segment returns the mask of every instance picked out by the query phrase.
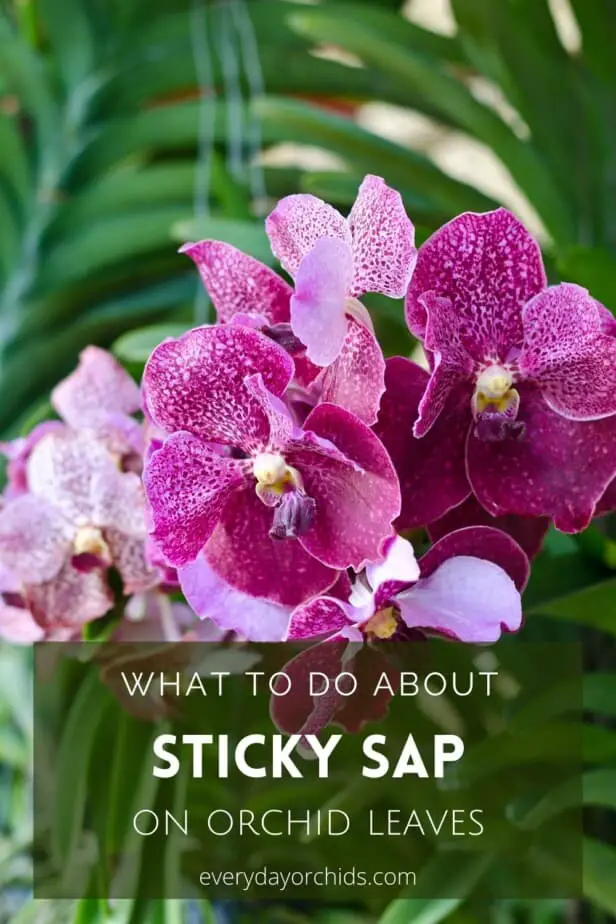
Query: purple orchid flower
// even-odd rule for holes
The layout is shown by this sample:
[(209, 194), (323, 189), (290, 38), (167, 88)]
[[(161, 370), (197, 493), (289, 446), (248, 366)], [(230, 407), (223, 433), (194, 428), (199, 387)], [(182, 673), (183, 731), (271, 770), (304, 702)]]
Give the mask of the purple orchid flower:
[(293, 374), (292, 357), (265, 336), (244, 326), (202, 327), (156, 347), (144, 372), (144, 395), (153, 422), (171, 435), (147, 462), (144, 479), (153, 519), (153, 537), (170, 563), (178, 568), (196, 559), (202, 551), (213, 569), (236, 589), (290, 606), (333, 585), (340, 569), (364, 567), (365, 563), (379, 558), (400, 506), (399, 485), (387, 453), (372, 432), (348, 411), (325, 403), (313, 410), (299, 430), (282, 400)]
[(489, 527), (470, 527), (448, 535), (435, 544), (418, 564), (410, 542), (398, 537), (391, 541), (383, 562), (366, 566), (365, 574), (352, 583), (347, 601), (331, 596), (322, 596), (296, 608), (291, 616), (287, 636), (290, 641), (326, 636), (332, 639), (342, 638), (356, 642), (373, 639), (404, 638), (406, 630), (427, 631), (469, 643), (494, 643), (504, 630), (512, 632), (520, 628), (522, 616), (520, 594), (527, 581), (529, 569), (527, 557), (518, 545), (507, 535)]
[(266, 228), (274, 254), (295, 282), (295, 292), (291, 299), (290, 315), (293, 332), (306, 347), (308, 358), (318, 366), (329, 366), (340, 353), (348, 330), (348, 316), (363, 316), (365, 310), (356, 299), (367, 292), (379, 292), (394, 298), (404, 298), (418, 254), (414, 245), (414, 227), (406, 215), (400, 194), (386, 185), (380, 177), (366, 176), (347, 220), (332, 206), (311, 195), (292, 195), (281, 200), (266, 221)]
[[(421, 248), (405, 306), (410, 331), (423, 340), (433, 370), (430, 374), (400, 357), (389, 361), (377, 432), (386, 445), (400, 475), (404, 506), (398, 529), (434, 521), (473, 494), (490, 514), (548, 517), (565, 533), (583, 529), (592, 517), (597, 502), (616, 473), (616, 455), (613, 450), (616, 433), (616, 342), (612, 317), (584, 289), (567, 283), (548, 288), (539, 247), (523, 225), (503, 208), (487, 214), (463, 214), (439, 230)], [(412, 435), (400, 420), (414, 421)]]
[(104, 615), (114, 603), (106, 579), (106, 568), (114, 565), (122, 577), (126, 594), (152, 586), (157, 576), (145, 562), (145, 504), (141, 482), (136, 474), (119, 472), (104, 445), (88, 433), (48, 433), (35, 447), (29, 458), (27, 476), (29, 492), (10, 501), (0, 512), (0, 553), (3, 563), (21, 584), (25, 601), (39, 624), (47, 631), (63, 627), (75, 627)]
[[(502, 631), (517, 632), (522, 622), (521, 596), (529, 575), (529, 562), (523, 550), (507, 535), (487, 526), (461, 529), (439, 540), (417, 563), (411, 544), (399, 536), (389, 542), (384, 561), (370, 567), (352, 584), (338, 584), (338, 593), (320, 596), (296, 608), (290, 618), (287, 639), (293, 641), (319, 638), (319, 643), (298, 653), (283, 669), (293, 680), (294, 697), (272, 698), (271, 710), (274, 723), (287, 733), (314, 734), (333, 722), (355, 733), (367, 722), (379, 719), (386, 713), (391, 695), (384, 689), (377, 698), (361, 693), (347, 700), (332, 685), (326, 693), (314, 697), (309, 693), (308, 678), (318, 672), (332, 679), (344, 671), (360, 678), (392, 670), (381, 650), (368, 649), (369, 658), (363, 658), (366, 642), (386, 640), (405, 641), (430, 633), (473, 644), (495, 643)], [(374, 691), (374, 681), (363, 687)]]
[(224, 242), (206, 240), (181, 248), (195, 263), (216, 310), (218, 323), (243, 324), (257, 329), (286, 349), (293, 357), (295, 365), (294, 382), (297, 386), (298, 396), (309, 407), (321, 403), (332, 403), (349, 410), (370, 426), (376, 422), (381, 397), (385, 389), (384, 378), (385, 364), (382, 351), (374, 335), (369, 315), (348, 317), (346, 334), (338, 355), (326, 369), (315, 365), (305, 356), (305, 347), (292, 332), (290, 310), (293, 288), (267, 266)]

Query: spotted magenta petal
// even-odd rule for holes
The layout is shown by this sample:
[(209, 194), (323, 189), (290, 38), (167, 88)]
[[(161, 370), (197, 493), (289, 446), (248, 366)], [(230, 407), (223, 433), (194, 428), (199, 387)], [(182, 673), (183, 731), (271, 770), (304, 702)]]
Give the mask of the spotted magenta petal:
[(348, 301), (372, 290), (398, 299), (404, 296), (415, 265), (414, 227), (406, 215), (400, 195), (376, 176), (367, 176), (362, 183), (355, 203), (347, 221), (329, 205), (310, 195), (294, 195), (282, 199), (266, 221), (266, 228), (274, 254), (297, 283), (291, 306), (291, 320), (294, 331), (306, 346), (308, 357), (318, 365), (328, 366), (340, 352), (347, 324)]
[(269, 324), (273, 325), (289, 321), (289, 306), (293, 290), (277, 273), (259, 261), (225, 242), (205, 240), (197, 243), (189, 243), (183, 246), (180, 251), (190, 257), (197, 267), (204, 285), (213, 302), (219, 323), (229, 323), (239, 313), (266, 319)]
[[(503, 209), (483, 215), (465, 214), (446, 225), (422, 246), (407, 299), (407, 320), (412, 331), (422, 337), (433, 369), (413, 420), (414, 435), (423, 443), (445, 416), (449, 422), (450, 457), (464, 454), (467, 483), (490, 516), (507, 515), (549, 517), (563, 531), (574, 532), (587, 526), (599, 499), (616, 473), (616, 458), (610, 448), (616, 435), (616, 392), (613, 387), (616, 338), (605, 309), (580, 288), (567, 283), (547, 289), (538, 246), (516, 218)], [(403, 440), (389, 425), (387, 433), (380, 433), (397, 466), (408, 510), (421, 507), (423, 486), (412, 478), (412, 448), (407, 446), (405, 460), (401, 447)], [(442, 454), (436, 441), (424, 446), (419, 458), (427, 465), (442, 466)], [(453, 507), (445, 497), (437, 518)]]
[(266, 228), (274, 254), (291, 276), (295, 276), (302, 261), (321, 239), (327, 238), (341, 241), (352, 250), (354, 269), (352, 285), (346, 294), (356, 297), (370, 291), (377, 291), (395, 298), (404, 297), (415, 263), (414, 228), (407, 216), (399, 193), (387, 186), (380, 177), (368, 175), (362, 182), (355, 203), (347, 221), (331, 206), (316, 197), (306, 194), (289, 196), (281, 200), (266, 221)]
[(572, 420), (596, 420), (616, 413), (616, 337), (604, 333), (600, 307), (584, 288), (569, 283), (549, 288), (530, 301), (524, 309), (523, 316), (525, 332), (524, 345), (518, 361), (520, 370), (526, 378), (539, 384), (545, 401), (554, 411)]
[(248, 451), (267, 443), (269, 435), (268, 421), (256, 401), (245, 389), (244, 380), (251, 373), (260, 373), (267, 389), (276, 396), (283, 395), (293, 375), (293, 362), (286, 352), (258, 332), (244, 327), (224, 326), (213, 328), (197, 328), (176, 339), (171, 339), (160, 344), (150, 356), (144, 372), (143, 387), (146, 405), (154, 423), (168, 433), (182, 429), (204, 440), (235, 446)]
[(283, 330), (290, 329), (290, 306), (293, 289), (267, 266), (227, 244), (219, 241), (204, 241), (181, 248), (196, 263), (204, 284), (214, 303), (219, 323), (240, 324), (260, 331), (293, 354), (295, 365), (294, 382), (303, 389), (309, 389), (306, 398), (309, 403), (326, 402), (336, 404), (352, 412), (368, 425), (374, 424), (384, 389), (384, 357), (370, 325), (369, 315), (360, 318), (348, 316), (345, 323), (346, 334), (338, 357), (326, 368), (315, 366), (306, 356), (303, 344), (299, 353), (289, 350), (290, 339)]
[(424, 340), (428, 318), (423, 296), (427, 292), (448, 300), (459, 319), (462, 341), (475, 360), (482, 360), (486, 352), (496, 351), (496, 360), (506, 361), (511, 346), (521, 344), (523, 334), (522, 323), (522, 307), (546, 287), (546, 277), (539, 246), (520, 221), (504, 208), (484, 214), (464, 213), (442, 227), (423, 244), (418, 253), (417, 262), (406, 299), (406, 317), (411, 333)]
[(201, 556), (180, 569), (179, 577), (182, 590), (188, 602), (196, 614), (202, 619), (209, 619), (222, 630), (231, 631), (246, 639), (257, 642), (268, 642), (281, 641), (285, 636), (291, 610), (269, 600), (252, 596), (233, 588), (219, 577), (204, 558)]

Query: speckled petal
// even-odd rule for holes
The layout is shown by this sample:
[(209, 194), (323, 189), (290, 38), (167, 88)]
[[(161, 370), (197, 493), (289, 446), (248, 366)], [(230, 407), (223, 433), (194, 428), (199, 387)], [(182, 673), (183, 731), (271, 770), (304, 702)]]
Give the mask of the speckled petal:
[(527, 555), (513, 538), (504, 532), (487, 526), (469, 526), (455, 531), (443, 537), (430, 548), (421, 559), (419, 564), (422, 578), (430, 575), (446, 560), (459, 556), (473, 557), (490, 561), (502, 568), (514, 582), (519, 591), (524, 591), (530, 574), (530, 565)]
[(541, 550), (550, 522), (547, 517), (526, 517), (513, 515), (491, 516), (472, 494), (466, 501), (451, 510), (442, 517), (427, 526), (431, 539), (435, 542), (452, 532), (471, 526), (488, 526), (504, 532), (511, 536), (527, 555), (532, 560)]
[(154, 350), (145, 368), (143, 386), (146, 403), (153, 422), (166, 431), (185, 430), (208, 440), (248, 449), (267, 443), (268, 431), (267, 421), (260, 408), (243, 386), (246, 375), (260, 373), (268, 390), (278, 396), (283, 394), (293, 375), (293, 361), (286, 352), (258, 332), (242, 326), (196, 328), (179, 339), (166, 341)]
[(530, 301), (523, 313), (525, 337), (523, 350), (519, 358), (519, 366), (524, 377), (537, 382), (548, 405), (559, 414), (574, 420), (595, 420), (616, 413), (616, 338), (603, 333), (603, 318), (598, 304), (584, 288), (564, 283), (548, 289)]
[(349, 316), (347, 332), (339, 356), (331, 365), (322, 371), (319, 378), (314, 384), (320, 396), (320, 402), (335, 404), (349, 411), (371, 427), (377, 419), (381, 399), (385, 388), (385, 362), (381, 348), (373, 333), (364, 325)]
[(206, 546), (204, 554), (209, 563), (220, 576), (237, 589), (254, 596), (266, 598), (283, 605), (295, 606), (312, 596), (327, 590), (335, 583), (339, 572), (325, 566), (307, 553), (299, 542), (293, 539), (275, 540), (269, 537), (274, 512), (260, 501), (252, 485), (232, 497), (225, 509), (223, 518)]
[(597, 504), (595, 512), (595, 516), (601, 516), (612, 512), (616, 510), (616, 478), (609, 485)]
[(348, 323), (345, 312), (345, 300), (351, 285), (353, 270), (351, 250), (345, 242), (328, 238), (319, 241), (302, 261), (297, 270), (295, 292), (291, 300), (291, 324), (294, 333), (306, 347), (306, 354), (309, 360), (319, 366), (327, 366), (334, 361), (339, 354), (346, 336)]
[(71, 523), (86, 523), (92, 520), (96, 505), (93, 489), (95, 477), (107, 474), (113, 476), (117, 469), (104, 444), (88, 433), (68, 431), (48, 434), (36, 445), (29, 458), (27, 470), (28, 483), (32, 494), (50, 503)]
[(230, 586), (215, 572), (202, 556), (180, 569), (179, 577), (182, 590), (188, 602), (199, 618), (211, 620), (221, 629), (238, 633), (242, 638), (257, 642), (271, 642), (280, 641), (285, 637), (291, 611), (289, 607), (285, 607), (262, 598), (258, 598), (242, 592)]
[(5, 567), (11, 570), (21, 581), (40, 582), (53, 578), (60, 570), (69, 552), (74, 531), (71, 526), (53, 506), (29, 494), (25, 494), (8, 503), (0, 512), (0, 559)]
[(22, 597), (22, 585), (0, 562), (0, 638), (14, 644), (24, 644), (28, 645), (40, 640), (44, 634), (42, 629), (33, 618)]
[(76, 630), (83, 625), (106, 614), (113, 607), (113, 596), (108, 586), (104, 572), (95, 569), (86, 573), (77, 570), (67, 562), (57, 576), (47, 582), (27, 587), (27, 601), (36, 620), (48, 636), (53, 636), (55, 632), (64, 628), (72, 628)]
[(114, 566), (119, 572), (122, 579), (124, 590), (127, 595), (141, 592), (155, 586), (159, 579), (159, 572), (150, 566), (146, 557), (146, 551), (145, 538), (137, 538), (132, 535), (128, 535), (115, 528), (110, 528), (105, 531), (105, 539), (110, 549)]
[(471, 380), (474, 368), (474, 362), (463, 344), (459, 327), (459, 319), (449, 299), (436, 296), (431, 292), (421, 298), (427, 310), (427, 322), (425, 340), (425, 348), (430, 352), (433, 364), (432, 372), (428, 385), (419, 405), (419, 413), (414, 426), (414, 435), (421, 438), (428, 432), (451, 399), (456, 400), (456, 394)]
[(244, 385), (267, 419), (269, 427), (268, 444), (268, 450), (277, 449), (282, 450), (293, 435), (296, 428), (289, 410), (282, 400), (267, 390), (261, 374), (257, 373), (246, 377)]
[(141, 410), (141, 397), (138, 385), (110, 353), (95, 346), (89, 346), (80, 353), (78, 368), (52, 391), (51, 402), (56, 411), (67, 423), (76, 428), (94, 427), (95, 423), (107, 414), (122, 414), (129, 415)]
[(397, 477), (383, 445), (369, 429), (350, 413), (333, 405), (323, 404), (310, 413), (304, 426), (319, 437), (330, 441), (356, 466), (352, 468), (332, 456), (316, 453), (308, 446), (299, 446), (288, 452), (288, 461), (301, 472), (307, 494), (316, 500), (316, 514), (314, 526), (299, 539), (306, 549), (318, 559), (335, 568), (360, 570), (367, 562), (380, 560), (385, 542), (393, 533), (392, 522), (400, 513), (400, 491)]
[(351, 234), (347, 221), (336, 209), (314, 196), (305, 194), (284, 197), (266, 220), (266, 229), (273, 252), (285, 270), (294, 277), (302, 260), (314, 247), (317, 242), (323, 238), (337, 239), (346, 243), (350, 249), (352, 242)]
[(228, 323), (239, 313), (250, 315), (263, 315), (271, 325), (289, 321), (289, 304), (293, 289), (269, 267), (232, 246), (221, 241), (205, 240), (200, 242), (185, 244), (180, 251), (192, 259), (198, 268), (203, 283), (213, 302), (219, 323)]
[(521, 397), (519, 419), (525, 424), (526, 430), (522, 439), (491, 443), (480, 441), (470, 434), (467, 449), (467, 459), (469, 478), (477, 498), (492, 515), (515, 514), (527, 516), (547, 516), (553, 518), (557, 528), (565, 532), (576, 532), (586, 527), (592, 517), (597, 502), (616, 473), (616, 456), (613, 450), (616, 439), (616, 417), (589, 422), (570, 421), (551, 410), (537, 391), (526, 385), (520, 389)]
[(2, 494), (5, 499), (15, 497), (28, 491), (27, 463), (33, 449), (43, 437), (50, 433), (61, 433), (67, 431), (67, 425), (58, 420), (44, 421), (33, 428), (25, 438), (19, 438), (6, 443), (0, 443), (0, 453), (8, 460), (7, 471), (7, 485)]
[(418, 527), (436, 519), (461, 502), (471, 493), (465, 471), (465, 446), (467, 433), (471, 424), (470, 393), (461, 395), (458, 403), (450, 406), (441, 415), (428, 434), (420, 439), (413, 436), (413, 424), (417, 416), (419, 404), (429, 380), (429, 374), (419, 366), (402, 357), (394, 357), (387, 360), (385, 381), (386, 387), (375, 431), (384, 444), (394, 464), (400, 481), (402, 497), (402, 511), (396, 525), (399, 530)]
[(414, 226), (406, 214), (400, 193), (388, 186), (380, 177), (369, 175), (363, 181), (348, 220), (353, 240), (353, 259), (355, 270), (351, 294), (357, 296), (370, 292), (378, 292), (394, 298), (405, 297), (418, 254), (414, 244)]
[(429, 630), (469, 643), (478, 644), (496, 642), (504, 631), (516, 631), (521, 627), (522, 611), (520, 595), (514, 583), (507, 573), (493, 562), (467, 556), (459, 556), (445, 560), (431, 575), (396, 597), (404, 621), (408, 627)]
[(286, 641), (296, 641), (332, 635), (347, 626), (349, 621), (342, 601), (330, 596), (321, 596), (293, 610), (289, 624)]
[(246, 462), (232, 459), (218, 454), (190, 433), (178, 432), (169, 437), (164, 446), (151, 456), (144, 474), (144, 484), (151, 511), (153, 525), (152, 536), (169, 563), (177, 567), (195, 559), (213, 532), (225, 506), (234, 492), (241, 488), (247, 473)]
[(511, 348), (522, 343), (521, 311), (524, 304), (546, 286), (546, 279), (539, 246), (522, 224), (507, 210), (499, 209), (485, 214), (467, 213), (459, 216), (441, 228), (419, 248), (417, 263), (407, 296), (406, 309), (407, 322), (412, 333), (423, 339), (426, 328), (426, 310), (421, 297), (428, 291), (450, 299), (458, 317), (462, 340), (474, 359), (481, 360), (492, 354), (504, 362)]

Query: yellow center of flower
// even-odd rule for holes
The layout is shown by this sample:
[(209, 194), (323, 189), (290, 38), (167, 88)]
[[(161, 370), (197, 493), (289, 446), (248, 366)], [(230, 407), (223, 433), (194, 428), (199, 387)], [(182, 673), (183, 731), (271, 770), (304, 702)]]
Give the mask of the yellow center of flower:
[(475, 391), (473, 398), (473, 409), (476, 415), (488, 409), (503, 413), (507, 411), (519, 398), (517, 391), (513, 387), (513, 377), (510, 371), (501, 365), (491, 365), (482, 371), (477, 379)]
[(258, 496), (267, 503), (267, 496), (281, 496), (289, 486), (303, 491), (302, 480), (298, 471), (287, 464), (283, 456), (276, 453), (263, 452), (257, 455), (253, 462), (253, 473), (257, 482), (256, 489)]
[(394, 635), (398, 628), (398, 614), (394, 606), (389, 606), (380, 609), (370, 618), (364, 626), (364, 633), (370, 637), (382, 640), (390, 639)]
[(75, 537), (74, 544), (74, 551), (76, 555), (87, 554), (94, 555), (104, 560), (110, 560), (110, 550), (99, 528), (89, 525), (84, 525), (79, 528)]

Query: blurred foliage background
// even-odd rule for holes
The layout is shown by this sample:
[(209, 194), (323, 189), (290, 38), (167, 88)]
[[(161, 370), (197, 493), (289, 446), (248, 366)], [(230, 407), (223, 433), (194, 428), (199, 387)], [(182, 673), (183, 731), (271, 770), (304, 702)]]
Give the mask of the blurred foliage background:
[[(49, 388), (74, 365), (79, 349), (89, 342), (110, 346), (137, 375), (150, 349), (163, 335), (208, 319), (208, 307), (189, 262), (174, 251), (187, 238), (221, 237), (265, 260), (271, 260), (261, 221), (275, 197), (306, 190), (347, 209), (365, 172), (378, 173), (401, 191), (421, 239), (458, 212), (510, 205), (541, 238), (551, 277), (579, 282), (616, 310), (616, 4), (611, 0), (371, 0), (0, 0), (0, 435), (13, 435), (47, 413)], [(616, 918), (616, 675), (616, 532), (608, 517), (575, 538), (550, 534), (528, 590), (526, 634), (583, 639), (587, 659), (588, 761), (585, 796), (589, 812), (584, 905), (503, 903), (494, 909), (473, 907), (471, 877), (468, 902), (394, 902), (379, 924), (472, 924), (554, 924), (566, 921), (602, 922)], [(30, 715), (28, 685), (29, 652), (0, 648), (0, 921), (14, 918), (19, 924), (99, 921), (186, 924), (244, 919), (271, 924), (367, 924), (375, 919), (342, 910), (288, 908), (247, 910), (176, 905), (108, 910), (90, 905), (22, 905), (28, 881)], [(412, 349), (399, 304), (371, 299), (375, 321), (388, 353), (406, 353)]]

